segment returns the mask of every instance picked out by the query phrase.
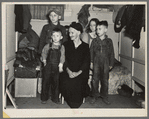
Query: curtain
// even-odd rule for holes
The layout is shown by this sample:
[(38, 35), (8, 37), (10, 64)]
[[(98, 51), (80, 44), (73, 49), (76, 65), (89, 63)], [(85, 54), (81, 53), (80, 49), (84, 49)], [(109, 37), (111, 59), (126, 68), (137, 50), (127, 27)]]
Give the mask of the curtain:
[(46, 16), (49, 11), (54, 8), (56, 8), (60, 10), (62, 15), (61, 17), (63, 17), (61, 19), (63, 22), (64, 18), (64, 5), (29, 5), (30, 10), (32, 17), (32, 19), (36, 19), (45, 20), (47, 19)]

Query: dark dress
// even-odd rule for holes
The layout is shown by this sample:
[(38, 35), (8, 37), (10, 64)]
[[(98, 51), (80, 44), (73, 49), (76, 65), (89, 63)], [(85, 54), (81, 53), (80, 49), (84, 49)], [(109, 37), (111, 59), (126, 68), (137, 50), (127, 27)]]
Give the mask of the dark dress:
[[(68, 41), (64, 43), (65, 51), (65, 62), (63, 68), (64, 68), (64, 72), (61, 74), (60, 85), (60, 91), (62, 95), (67, 103), (71, 108), (79, 108), (81, 105), (83, 101), (83, 98), (87, 96), (89, 92), (89, 88), (88, 83), (89, 75), (90, 57), (89, 45), (83, 42), (76, 48), (75, 47), (73, 41)], [(82, 70), (82, 73), (78, 76), (74, 78), (69, 78), (69, 76), (66, 70), (67, 66), (72, 72), (77, 72), (80, 70)]]

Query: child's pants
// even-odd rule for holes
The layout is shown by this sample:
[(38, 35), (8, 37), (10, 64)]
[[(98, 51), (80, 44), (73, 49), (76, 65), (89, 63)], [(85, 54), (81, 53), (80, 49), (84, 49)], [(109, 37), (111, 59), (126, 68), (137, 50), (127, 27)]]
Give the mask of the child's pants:
[(41, 99), (43, 101), (47, 101), (49, 97), (49, 89), (51, 85), (52, 98), (52, 101), (57, 102), (58, 102), (59, 98), (59, 71), (58, 64), (48, 64), (44, 67), (43, 72), (42, 86)]
[[(92, 84), (91, 82), (92, 86), (92, 94), (94, 97), (98, 97), (100, 96), (104, 98), (107, 98), (108, 96), (108, 87), (109, 71), (109, 64), (108, 60), (104, 60), (100, 61), (94, 65), (93, 70), (94, 72), (93, 73)], [(100, 95), (99, 93), (99, 80), (101, 84)]]

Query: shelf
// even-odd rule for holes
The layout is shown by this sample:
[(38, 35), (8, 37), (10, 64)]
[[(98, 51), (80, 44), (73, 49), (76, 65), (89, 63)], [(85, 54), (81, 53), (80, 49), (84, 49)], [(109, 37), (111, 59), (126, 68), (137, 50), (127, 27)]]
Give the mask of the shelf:
[(145, 65), (145, 61), (134, 58), (131, 58), (131, 57), (120, 54), (118, 55), (123, 58), (128, 60), (133, 61), (140, 64)]
[(132, 75), (132, 79), (142, 85), (145, 86), (145, 82), (144, 82), (137, 78), (133, 76)]

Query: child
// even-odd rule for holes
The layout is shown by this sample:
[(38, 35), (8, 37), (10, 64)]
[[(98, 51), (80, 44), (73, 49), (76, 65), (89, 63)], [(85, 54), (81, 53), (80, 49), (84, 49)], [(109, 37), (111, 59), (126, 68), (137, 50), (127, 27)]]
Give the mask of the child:
[(67, 40), (66, 35), (66, 31), (64, 26), (60, 25), (59, 21), (61, 18), (61, 13), (59, 9), (55, 8), (51, 10), (50, 10), (48, 14), (47, 15), (48, 21), (49, 19), (49, 24), (44, 25), (42, 29), (41, 35), (40, 38), (39, 47), (38, 51), (40, 55), (41, 53), (43, 48), (48, 42), (49, 44), (49, 39), (51, 39), (51, 33), (54, 28), (59, 28), (62, 32), (63, 37), (63, 41), (61, 42), (65, 42)]
[[(108, 25), (107, 21), (102, 21), (97, 24), (97, 38), (93, 39), (90, 49), (91, 57), (91, 64), (90, 68), (93, 70), (92, 87), (92, 93), (93, 97), (91, 103), (94, 103), (98, 97), (101, 97), (104, 103), (109, 104), (111, 104), (110, 103), (108, 99), (108, 86), (109, 74), (109, 70), (112, 69), (114, 62), (114, 50), (112, 40), (106, 35), (108, 27)], [(100, 94), (99, 95), (98, 89), (99, 83), (99, 79), (101, 84)]]
[(89, 23), (86, 28), (86, 33), (88, 34), (83, 33), (85, 34), (82, 34), (82, 40), (90, 45), (89, 46), (90, 48), (91, 43), (94, 38), (96, 38), (97, 34), (96, 36), (96, 29), (97, 23), (100, 21), (96, 18), (92, 18), (89, 22)]
[[(86, 28), (86, 32), (82, 33), (82, 35), (81, 36), (83, 41), (89, 44), (89, 48), (91, 44), (93, 40), (93, 39), (97, 37), (96, 32), (96, 27), (99, 22), (100, 21), (96, 18), (92, 18), (89, 22)], [(90, 69), (89, 74), (90, 74), (89, 77), (88, 83), (91, 89), (92, 72)]]
[(59, 72), (62, 72), (62, 66), (65, 60), (64, 53), (64, 47), (61, 43), (62, 38), (63, 38), (61, 30), (57, 28), (54, 28), (52, 32), (52, 42), (45, 45), (45, 46), (42, 51), (41, 58), (41, 59), (44, 64), (43, 72), (42, 77), (42, 83), (41, 100), (43, 104), (45, 104), (49, 97), (49, 89), (51, 85), (51, 89), (52, 95), (51, 100), (56, 103), (59, 103)]

